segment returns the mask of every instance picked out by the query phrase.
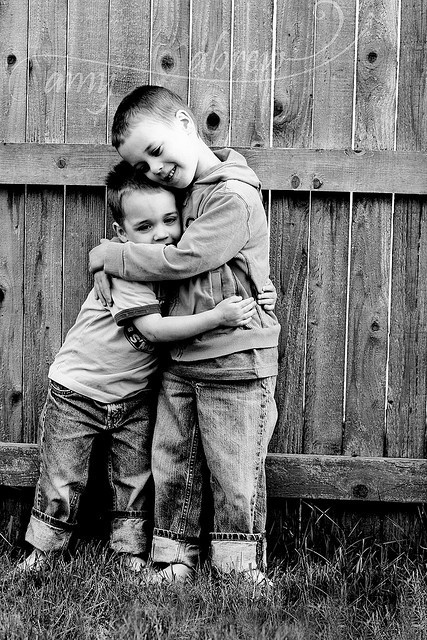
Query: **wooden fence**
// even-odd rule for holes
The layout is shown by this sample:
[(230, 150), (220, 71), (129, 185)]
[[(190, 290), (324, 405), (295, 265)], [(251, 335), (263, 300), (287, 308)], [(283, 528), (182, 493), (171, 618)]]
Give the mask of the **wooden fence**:
[(0, 447), (1, 522), (5, 527), (17, 510), (6, 487), (33, 487), (37, 474), (37, 421), (45, 393), (48, 368), (92, 283), (87, 270), (87, 252), (111, 227), (105, 205), (104, 175), (118, 157), (108, 143), (111, 120), (119, 100), (137, 85), (149, 82), (167, 86), (186, 98), (200, 120), (200, 136), (213, 147), (230, 145), (242, 151), (262, 179), (271, 234), (271, 272), (278, 291), (277, 313), (282, 326), (277, 394), (279, 418), (267, 466), (270, 496), (353, 501), (420, 503), (427, 502), (426, 419), (427, 359), (427, 8), (423, 0), (209, 0), (205, 3), (181, 0), (73, 0), (6, 0), (0, 3), (0, 166), (0, 342), (1, 348)]

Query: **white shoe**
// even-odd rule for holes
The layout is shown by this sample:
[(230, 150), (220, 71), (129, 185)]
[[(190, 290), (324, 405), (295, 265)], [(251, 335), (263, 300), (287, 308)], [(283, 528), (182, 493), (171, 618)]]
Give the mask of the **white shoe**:
[(147, 565), (146, 561), (139, 556), (128, 553), (121, 554), (123, 566), (131, 571), (135, 573), (139, 573), (145, 569)]
[(255, 587), (269, 588), (273, 587), (273, 581), (269, 579), (265, 573), (258, 569), (250, 569), (239, 572), (238, 575), (243, 577), (243, 578), (247, 583), (251, 584)]
[(195, 571), (190, 567), (181, 563), (174, 563), (161, 570), (151, 573), (147, 580), (152, 584), (190, 583), (194, 581)]
[(15, 571), (19, 573), (35, 573), (41, 571), (48, 561), (48, 557), (47, 553), (35, 548), (27, 558), (26, 558), (16, 566)]

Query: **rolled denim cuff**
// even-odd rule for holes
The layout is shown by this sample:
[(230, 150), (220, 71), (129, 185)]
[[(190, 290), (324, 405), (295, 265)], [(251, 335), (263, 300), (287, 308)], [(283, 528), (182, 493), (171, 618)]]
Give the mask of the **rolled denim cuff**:
[(212, 566), (224, 573), (229, 573), (233, 571), (238, 572), (257, 569), (264, 570), (266, 565), (266, 543), (264, 534), (223, 533), (225, 534), (213, 533), (211, 545), (211, 560)]
[(153, 562), (173, 564), (176, 563), (184, 564), (192, 568), (196, 568), (199, 564), (201, 551), (200, 545), (192, 543), (187, 540), (180, 539), (172, 532), (165, 530), (155, 529), (153, 537), (151, 556)]
[(27, 528), (25, 540), (34, 547), (44, 552), (55, 551), (61, 551), (67, 548), (72, 534), (72, 527), (68, 526), (67, 528), (55, 526), (54, 522), (59, 522), (54, 519), (50, 519), (45, 514), (42, 520), (33, 513)]
[(119, 553), (128, 553), (136, 555), (148, 553), (150, 545), (150, 525), (146, 519), (139, 517), (135, 518), (127, 517), (117, 517), (112, 519), (111, 523), (110, 548)]

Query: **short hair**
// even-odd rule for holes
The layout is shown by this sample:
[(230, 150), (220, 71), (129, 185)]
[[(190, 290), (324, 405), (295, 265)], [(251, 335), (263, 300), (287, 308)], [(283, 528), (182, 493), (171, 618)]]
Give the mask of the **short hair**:
[(142, 172), (136, 169), (130, 164), (123, 160), (112, 168), (105, 179), (105, 183), (107, 187), (107, 201), (111, 211), (114, 221), (122, 227), (126, 215), (122, 203), (123, 195), (137, 191), (142, 191), (154, 193), (166, 190), (160, 185), (149, 181)]
[(176, 114), (180, 109), (184, 109), (190, 116), (197, 127), (197, 122), (192, 111), (179, 95), (164, 87), (153, 85), (143, 85), (135, 89), (122, 100), (117, 109), (113, 120), (112, 129), (112, 144), (116, 149), (125, 141), (126, 137), (133, 125), (141, 121), (144, 117), (148, 116), (162, 122), (167, 122), (172, 123)]

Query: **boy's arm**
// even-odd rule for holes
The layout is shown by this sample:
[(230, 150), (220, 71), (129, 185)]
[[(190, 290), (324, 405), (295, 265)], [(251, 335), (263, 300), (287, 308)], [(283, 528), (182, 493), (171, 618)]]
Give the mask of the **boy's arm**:
[[(250, 237), (249, 226), (249, 213), (247, 203), (236, 192), (225, 195), (222, 191), (219, 195), (212, 194), (205, 211), (199, 218), (195, 219), (185, 231), (177, 246), (152, 245), (130, 243), (104, 243), (94, 248), (89, 254), (90, 270), (94, 272), (104, 268), (106, 272), (126, 280), (149, 281), (176, 280), (188, 278), (203, 272), (218, 268), (236, 256), (245, 245)], [(259, 198), (255, 192), (254, 197)]]
[(163, 342), (176, 341), (192, 337), (221, 326), (237, 327), (248, 325), (254, 312), (255, 302), (252, 297), (244, 300), (239, 296), (233, 296), (222, 301), (212, 310), (189, 316), (175, 316), (163, 317), (157, 313), (137, 317), (133, 319), (134, 326), (151, 342)]

